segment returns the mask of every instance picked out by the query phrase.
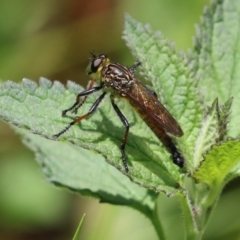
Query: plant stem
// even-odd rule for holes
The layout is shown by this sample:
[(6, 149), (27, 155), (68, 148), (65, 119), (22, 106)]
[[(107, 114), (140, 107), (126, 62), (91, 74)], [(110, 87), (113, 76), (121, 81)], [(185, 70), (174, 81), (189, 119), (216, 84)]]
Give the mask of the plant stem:
[(199, 232), (196, 226), (195, 218), (194, 217), (191, 204), (187, 196), (185, 196), (181, 193), (178, 193), (178, 195), (182, 208), (184, 218), (185, 230), (185, 240), (196, 240), (201, 239), (200, 233)]
[(158, 205), (156, 200), (155, 205), (155, 206), (152, 212), (152, 215), (150, 216), (148, 216), (152, 223), (158, 236), (159, 240), (167, 240), (166, 235), (165, 237), (164, 229), (160, 220), (158, 212)]
[(202, 218), (200, 222), (199, 229), (201, 229), (202, 234), (205, 230), (212, 214), (216, 206), (220, 195), (222, 190), (222, 188), (220, 185), (216, 185), (216, 186), (210, 188), (210, 190), (207, 196), (206, 195), (206, 199), (201, 206), (202, 216), (201, 216)]

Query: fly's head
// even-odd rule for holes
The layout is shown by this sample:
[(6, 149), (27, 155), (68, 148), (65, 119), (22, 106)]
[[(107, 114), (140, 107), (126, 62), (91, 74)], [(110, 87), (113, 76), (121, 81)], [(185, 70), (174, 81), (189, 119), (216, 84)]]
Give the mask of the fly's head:
[(91, 79), (93, 79), (97, 81), (101, 81), (102, 77), (102, 72), (103, 68), (107, 66), (110, 62), (110, 60), (105, 54), (101, 54), (97, 56), (92, 53), (92, 58), (90, 60), (86, 70), (87, 75), (89, 75)]

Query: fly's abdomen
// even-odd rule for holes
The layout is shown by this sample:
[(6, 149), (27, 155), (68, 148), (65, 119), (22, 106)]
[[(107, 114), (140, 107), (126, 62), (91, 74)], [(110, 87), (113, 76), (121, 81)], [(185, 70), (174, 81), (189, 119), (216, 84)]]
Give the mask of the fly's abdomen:
[(173, 162), (180, 167), (183, 167), (185, 162), (183, 157), (182, 157), (174, 143), (172, 141), (171, 137), (168, 135), (167, 134), (164, 128), (153, 118), (142, 108), (133, 101), (129, 101), (132, 106), (137, 111), (140, 116), (144, 121), (147, 125), (154, 133), (163, 144), (166, 148), (171, 154), (173, 159)]

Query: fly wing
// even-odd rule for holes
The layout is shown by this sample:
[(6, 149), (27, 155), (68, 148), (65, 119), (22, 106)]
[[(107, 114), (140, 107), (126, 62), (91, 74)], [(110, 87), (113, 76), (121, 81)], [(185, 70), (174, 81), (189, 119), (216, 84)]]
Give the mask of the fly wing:
[(126, 97), (130, 102), (130, 104), (134, 107), (139, 108), (145, 112), (144, 117), (149, 117), (154, 118), (154, 120), (158, 123), (169, 133), (176, 136), (180, 137), (184, 134), (181, 128), (177, 122), (174, 118), (168, 111), (160, 102), (157, 97), (157, 95), (145, 86), (137, 79), (135, 78), (131, 88), (126, 90), (122, 89), (123, 92)]

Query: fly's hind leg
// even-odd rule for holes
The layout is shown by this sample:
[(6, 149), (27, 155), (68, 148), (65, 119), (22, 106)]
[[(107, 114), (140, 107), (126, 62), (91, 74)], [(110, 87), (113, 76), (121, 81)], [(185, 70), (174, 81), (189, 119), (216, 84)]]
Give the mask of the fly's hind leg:
[(120, 148), (121, 153), (122, 157), (122, 163), (126, 172), (129, 172), (128, 163), (127, 165), (127, 160), (125, 152), (125, 146), (127, 141), (129, 130), (129, 123), (123, 114), (115, 103), (114, 100), (113, 96), (111, 95), (110, 97), (112, 105), (115, 111), (126, 128), (125, 132)]

